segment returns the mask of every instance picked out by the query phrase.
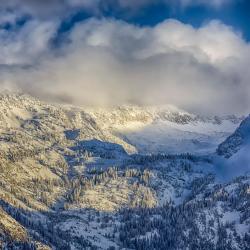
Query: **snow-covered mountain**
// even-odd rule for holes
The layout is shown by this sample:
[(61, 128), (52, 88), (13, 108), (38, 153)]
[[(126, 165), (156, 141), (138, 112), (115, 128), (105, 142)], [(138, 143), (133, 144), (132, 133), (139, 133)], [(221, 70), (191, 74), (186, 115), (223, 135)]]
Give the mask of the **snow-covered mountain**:
[[(195, 249), (248, 249), (250, 238), (249, 232), (250, 228), (250, 175), (240, 176), (236, 173), (230, 180), (221, 183), (216, 180), (216, 165), (213, 160), (213, 154), (207, 155), (215, 150), (217, 143), (224, 141), (219, 148), (235, 135), (229, 136), (239, 124), (242, 119), (234, 116), (222, 117), (203, 117), (186, 112), (172, 106), (158, 107), (148, 107), (128, 106), (96, 109), (45, 103), (27, 95), (6, 93), (0, 96), (0, 244), (3, 249), (156, 249), (190, 250)], [(237, 152), (242, 154), (241, 146), (247, 145), (247, 138), (244, 131), (248, 130), (248, 117), (234, 133), (241, 135), (241, 144), (236, 144)]]
[(240, 125), (232, 135), (227, 138), (224, 142), (220, 144), (217, 150), (217, 153), (227, 158), (229, 158), (231, 157), (239, 151), (246, 147), (249, 147), (250, 145), (250, 116), (247, 117), (247, 118), (242, 121)]
[(114, 134), (119, 136), (129, 143), (135, 146), (139, 153), (185, 153), (185, 152), (202, 154), (213, 153), (219, 143), (226, 139), (235, 129), (239, 124), (242, 119), (241, 117), (231, 116), (218, 117), (218, 116), (211, 117), (196, 115), (186, 112), (175, 107), (168, 105), (169, 106), (148, 107), (126, 106), (110, 109), (100, 109), (90, 110), (89, 112), (94, 119), (103, 127), (109, 130)]
[(142, 153), (192, 153), (205, 154), (214, 152), (218, 144), (225, 140), (236, 128), (242, 120), (242, 117), (231, 116), (217, 117), (209, 117), (191, 114), (170, 105), (166, 106), (156, 107), (125, 106), (110, 108), (97, 108), (93, 109), (85, 107), (76, 107), (67, 105), (61, 106), (48, 104), (26, 95), (18, 94), (3, 94), (0, 98), (0, 128), (24, 128), (38, 126), (54, 135), (63, 135), (63, 133), (57, 133), (64, 131), (68, 126), (69, 130), (65, 135), (75, 133), (78, 139), (91, 139), (95, 138), (121, 144), (129, 153), (139, 152)]

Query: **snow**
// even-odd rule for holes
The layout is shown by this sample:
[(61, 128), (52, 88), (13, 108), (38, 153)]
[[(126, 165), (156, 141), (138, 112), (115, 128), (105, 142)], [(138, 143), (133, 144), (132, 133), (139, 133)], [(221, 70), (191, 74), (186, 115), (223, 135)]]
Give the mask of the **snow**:
[[(91, 242), (100, 249), (106, 249), (109, 247), (113, 246), (119, 249), (117, 245), (113, 240), (109, 239), (106, 235), (113, 233), (114, 227), (117, 222), (113, 222), (113, 220), (109, 222), (103, 227), (101, 226), (102, 222), (98, 222), (98, 219), (103, 217), (107, 214), (99, 212), (98, 217), (95, 212), (88, 210), (71, 211), (62, 213), (69, 218), (64, 221), (58, 224), (57, 223), (57, 227), (69, 232), (71, 236), (83, 237)], [(91, 216), (92, 220), (89, 220), (88, 216)], [(113, 217), (109, 215), (111, 219)]]
[(228, 210), (227, 212), (223, 211), (222, 214), (223, 216), (221, 220), (223, 221), (223, 223), (229, 222), (230, 223), (235, 222), (239, 222), (240, 217), (240, 213), (235, 211), (229, 212)]
[(220, 155), (226, 158), (230, 158), (231, 156), (235, 154), (243, 147), (248, 146), (249, 148), (250, 142), (250, 116), (247, 117), (247, 118), (242, 121), (240, 125), (231, 136), (228, 137), (224, 142), (219, 145), (217, 151), (218, 155)]
[(206, 154), (214, 152), (218, 144), (222, 142), (236, 128), (237, 124), (227, 121), (223, 121), (222, 124), (217, 124), (205, 122), (191, 122), (187, 124), (178, 124), (174, 122), (166, 121), (157, 121), (150, 124), (145, 124), (132, 122), (122, 126), (117, 126), (115, 131), (123, 136), (128, 142), (132, 144), (142, 153), (154, 153), (158, 152), (179, 153), (185, 153), (185, 152), (201, 154)]
[(218, 176), (223, 179), (227, 180), (233, 178), (237, 176), (250, 174), (250, 153), (249, 155), (250, 149), (250, 116), (243, 120), (242, 122), (232, 135), (227, 138), (224, 142), (220, 144), (217, 151), (220, 156), (214, 159), (216, 163), (217, 161), (218, 167)]
[(250, 226), (245, 224), (237, 224), (235, 225), (237, 233), (241, 235), (243, 237), (247, 232), (248, 234), (250, 230)]

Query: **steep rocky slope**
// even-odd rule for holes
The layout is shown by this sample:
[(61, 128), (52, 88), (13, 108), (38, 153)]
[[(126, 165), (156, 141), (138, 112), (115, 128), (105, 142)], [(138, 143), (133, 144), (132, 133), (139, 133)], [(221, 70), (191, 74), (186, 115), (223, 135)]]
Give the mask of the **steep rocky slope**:
[(227, 138), (224, 142), (220, 144), (217, 150), (217, 153), (227, 158), (229, 158), (233, 155), (235, 154), (244, 147), (248, 147), (246, 146), (250, 145), (250, 116), (247, 117), (247, 118), (242, 121), (240, 125), (232, 135)]
[(45, 245), (40, 242), (31, 239), (28, 234), (27, 230), (19, 223), (7, 213), (0, 207), (0, 248), (3, 249), (31, 249), (33, 248), (41, 250), (50, 250), (51, 248), (50, 247)]
[(28, 241), (28, 236), (26, 230), (15, 220), (10, 216), (1, 208), (0, 209), (0, 237), (2, 238), (2, 242), (3, 240), (7, 240), (10, 242), (24, 242)]

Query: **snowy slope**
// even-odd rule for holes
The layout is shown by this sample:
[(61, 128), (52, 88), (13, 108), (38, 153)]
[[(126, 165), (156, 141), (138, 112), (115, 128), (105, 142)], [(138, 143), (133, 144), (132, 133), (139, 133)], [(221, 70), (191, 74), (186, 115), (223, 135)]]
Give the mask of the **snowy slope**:
[(240, 125), (232, 135), (227, 138), (224, 142), (220, 144), (217, 150), (217, 152), (218, 154), (227, 158), (229, 158), (235, 154), (242, 149), (249, 146), (250, 142), (250, 116), (249, 116), (244, 120), (242, 121)]
[(226, 178), (232, 178), (236, 176), (250, 174), (250, 116), (249, 116), (241, 122), (240, 126), (236, 129), (234, 133), (227, 138), (224, 142), (219, 145), (217, 149), (217, 154), (222, 158), (219, 158), (220, 169), (220, 173)]
[(151, 107), (125, 106), (109, 109), (96, 109), (87, 111), (97, 122), (100, 126), (110, 130), (115, 134), (119, 136), (130, 144), (134, 145), (138, 152), (143, 153), (155, 153), (159, 152), (176, 153), (183, 153), (187, 152), (192, 153), (205, 154), (214, 152), (218, 144), (224, 140), (236, 129), (242, 118), (238, 118), (234, 116), (216, 117), (210, 117), (197, 115), (189, 113), (171, 105), (165, 106)]
[(185, 153), (185, 152), (201, 154), (205, 154), (214, 152), (218, 144), (222, 142), (235, 128), (238, 125), (225, 119), (221, 124), (216, 124), (209, 122), (198, 121), (185, 124), (179, 124), (169, 121), (162, 121), (160, 120), (145, 126), (142, 125), (139, 129), (132, 128), (128, 125), (116, 130), (118, 134), (124, 137), (129, 143), (133, 145), (142, 153), (158, 152), (177, 153)]

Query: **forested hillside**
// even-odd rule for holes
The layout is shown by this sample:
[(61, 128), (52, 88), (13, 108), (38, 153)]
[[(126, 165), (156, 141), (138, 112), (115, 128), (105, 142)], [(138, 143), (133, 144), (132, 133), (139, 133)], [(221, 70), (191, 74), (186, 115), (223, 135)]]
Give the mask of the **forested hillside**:
[[(211, 129), (216, 129), (220, 142), (243, 118), (231, 117), (203, 117), (192, 115), (186, 112), (170, 109), (165, 112), (154, 109), (144, 109), (137, 107), (118, 108), (112, 112), (78, 107), (44, 103), (30, 96), (18, 94), (2, 94), (0, 98), (0, 156), (0, 242), (2, 249), (137, 249), (145, 250), (158, 249), (188, 250), (199, 249), (234, 250), (249, 249), (250, 241), (250, 177), (248, 172), (241, 176), (234, 176), (225, 182), (217, 177), (218, 161), (213, 160), (217, 153), (203, 155), (199, 153), (182, 151), (174, 153), (154, 150), (149, 154), (137, 147), (124, 131), (126, 126), (131, 128), (131, 122), (141, 123), (137, 130), (144, 126), (153, 126), (159, 122), (167, 122), (185, 131), (189, 125), (190, 137), (186, 139), (189, 146), (195, 136), (196, 144), (202, 143), (203, 138), (199, 137), (195, 131), (203, 123)], [(226, 148), (230, 148), (230, 152), (238, 153), (231, 147), (232, 135), (222, 143), (217, 150), (220, 154)], [(241, 141), (245, 141), (245, 133), (240, 133), (242, 126), (248, 131), (245, 120), (235, 133), (241, 135)], [(224, 129), (224, 123), (231, 125)], [(248, 164), (245, 169), (249, 170)]]

